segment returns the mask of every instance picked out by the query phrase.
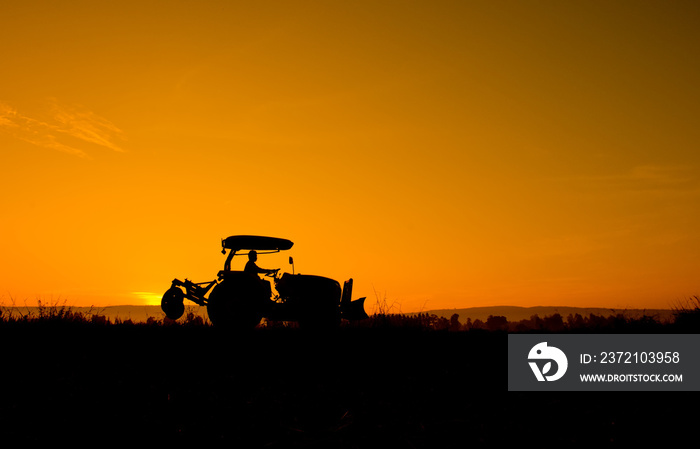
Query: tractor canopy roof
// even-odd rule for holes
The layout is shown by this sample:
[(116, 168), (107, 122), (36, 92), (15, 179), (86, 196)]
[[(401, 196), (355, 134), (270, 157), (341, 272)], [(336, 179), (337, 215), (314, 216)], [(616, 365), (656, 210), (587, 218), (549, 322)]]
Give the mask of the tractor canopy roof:
[(290, 240), (279, 238), (262, 236), (244, 235), (235, 235), (222, 240), (222, 246), (224, 249), (229, 249), (235, 252), (242, 250), (271, 251), (289, 250), (294, 245)]

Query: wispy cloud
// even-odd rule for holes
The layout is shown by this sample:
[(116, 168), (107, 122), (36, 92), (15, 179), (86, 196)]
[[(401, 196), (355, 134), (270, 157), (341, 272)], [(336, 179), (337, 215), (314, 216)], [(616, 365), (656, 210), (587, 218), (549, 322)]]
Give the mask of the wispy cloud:
[(618, 181), (627, 181), (660, 185), (670, 186), (674, 185), (685, 184), (692, 181), (691, 171), (690, 167), (680, 166), (658, 165), (645, 165), (634, 167), (627, 173), (616, 176)]
[(60, 151), (80, 157), (90, 158), (82, 144), (87, 143), (119, 152), (125, 151), (119, 143), (125, 140), (124, 133), (110, 121), (84, 108), (70, 107), (60, 104), (54, 99), (50, 99), (48, 105), (48, 114), (44, 117), (31, 116), (23, 113), (6, 103), (0, 102), (0, 131), (9, 134), (13, 137), (41, 147)]
[(638, 165), (630, 168), (626, 171), (602, 175), (587, 175), (559, 178), (560, 181), (569, 181), (585, 186), (586, 191), (593, 193), (605, 192), (606, 195), (640, 195), (661, 197), (682, 196), (698, 196), (700, 192), (700, 180), (697, 167), (691, 166), (665, 165)]

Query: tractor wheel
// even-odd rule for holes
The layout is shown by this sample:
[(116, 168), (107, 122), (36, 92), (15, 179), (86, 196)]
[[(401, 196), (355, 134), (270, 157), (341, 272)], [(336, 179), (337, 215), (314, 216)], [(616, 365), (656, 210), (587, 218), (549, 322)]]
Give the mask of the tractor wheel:
[(252, 291), (244, 286), (234, 282), (223, 281), (215, 287), (210, 294), (207, 305), (207, 312), (210, 320), (214, 326), (234, 330), (246, 330), (253, 329), (262, 320), (262, 307), (260, 298)]
[(315, 331), (332, 331), (339, 328), (340, 324), (340, 312), (334, 308), (321, 308), (319, 309), (307, 309), (299, 318), (299, 324), (300, 328)]
[(169, 319), (176, 320), (180, 318), (184, 313), (185, 309), (184, 304), (184, 292), (179, 288), (174, 286), (165, 292), (162, 298), (161, 307), (163, 311)]

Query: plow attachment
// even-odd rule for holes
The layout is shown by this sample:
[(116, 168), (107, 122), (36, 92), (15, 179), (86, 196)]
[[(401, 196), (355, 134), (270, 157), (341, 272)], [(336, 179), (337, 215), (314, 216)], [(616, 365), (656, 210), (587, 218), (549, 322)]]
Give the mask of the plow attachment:
[(204, 297), (208, 292), (216, 283), (216, 281), (201, 283), (194, 283), (186, 278), (184, 282), (176, 279), (172, 283), (171, 288), (166, 291), (162, 298), (161, 304), (161, 308), (168, 318), (175, 320), (179, 319), (184, 313), (184, 298), (188, 299), (201, 306), (207, 305)]

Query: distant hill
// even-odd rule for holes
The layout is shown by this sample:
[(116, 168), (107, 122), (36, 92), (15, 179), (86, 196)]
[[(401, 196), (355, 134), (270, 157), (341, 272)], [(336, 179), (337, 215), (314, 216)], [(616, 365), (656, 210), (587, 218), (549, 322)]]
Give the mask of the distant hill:
[[(454, 314), (458, 314), (460, 323), (465, 323), (468, 317), (473, 321), (477, 319), (485, 321), (489, 315), (500, 316), (505, 316), (508, 321), (519, 321), (537, 315), (541, 318), (558, 313), (565, 319), (570, 314), (579, 314), (585, 317), (591, 314), (604, 317), (620, 314), (630, 318), (637, 318), (645, 315), (655, 317), (658, 321), (663, 322), (672, 320), (674, 311), (670, 309), (626, 309), (561, 307), (540, 306), (536, 307), (501, 306), (493, 306), (491, 307), (477, 307), (454, 309), (438, 309), (421, 312), (449, 319)], [(146, 322), (150, 316), (159, 320), (163, 318), (164, 314), (159, 306), (147, 306), (123, 305), (121, 306), (93, 307), (67, 307), (70, 311), (87, 315), (98, 315), (105, 316), (113, 322), (118, 319), (122, 321)], [(15, 316), (29, 314), (36, 317), (40, 311), (37, 307), (3, 307), (3, 315), (11, 314)], [(192, 312), (207, 319), (206, 308), (195, 305), (186, 305), (185, 313)], [(404, 315), (413, 316), (419, 313), (404, 313)]]
[[(489, 307), (478, 307), (455, 309), (439, 309), (426, 311), (421, 313), (432, 314), (449, 319), (454, 314), (459, 314), (459, 321), (463, 323), (470, 317), (473, 321), (477, 319), (485, 321), (489, 315), (500, 316), (505, 316), (508, 321), (519, 321), (537, 315), (541, 318), (559, 313), (565, 319), (570, 314), (579, 314), (585, 317), (591, 314), (604, 317), (621, 314), (629, 318), (638, 318), (644, 316), (652, 316), (661, 322), (670, 321), (673, 317), (674, 310), (668, 309), (621, 309), (599, 308), (583, 308), (563, 306), (559, 307), (544, 306), (530, 307), (506, 306), (493, 306)], [(417, 313), (407, 313), (406, 315), (417, 315)]]

